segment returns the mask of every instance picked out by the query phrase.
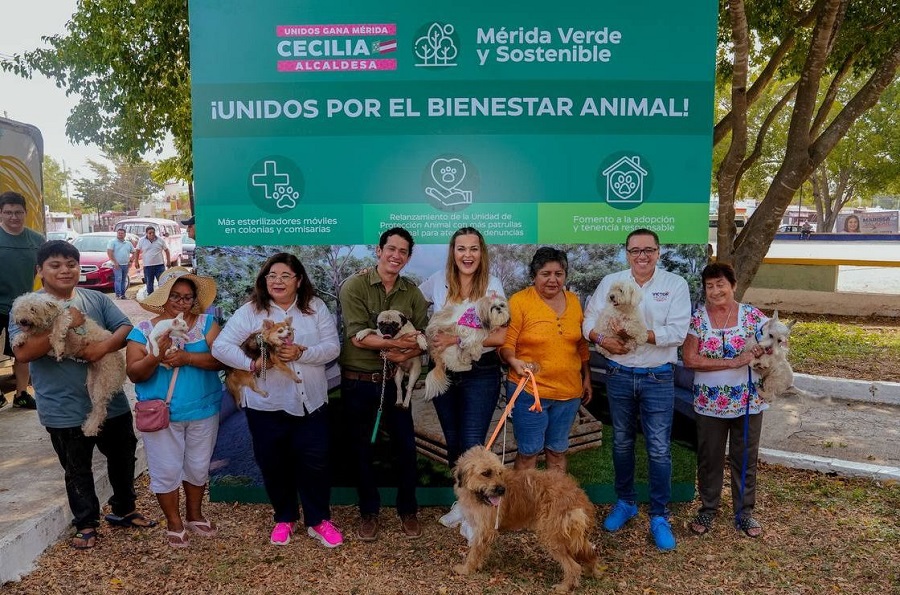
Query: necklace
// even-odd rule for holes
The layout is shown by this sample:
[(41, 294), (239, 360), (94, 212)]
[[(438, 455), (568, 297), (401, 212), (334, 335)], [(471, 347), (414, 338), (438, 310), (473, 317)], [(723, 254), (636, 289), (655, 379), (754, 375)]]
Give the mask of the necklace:
[(726, 313), (724, 320), (720, 323), (716, 323), (715, 319), (713, 318), (712, 313), (708, 310), (711, 322), (713, 322), (715, 328), (722, 329), (726, 328), (726, 326), (729, 320), (731, 315), (735, 308), (736, 302), (733, 302), (731, 306)]

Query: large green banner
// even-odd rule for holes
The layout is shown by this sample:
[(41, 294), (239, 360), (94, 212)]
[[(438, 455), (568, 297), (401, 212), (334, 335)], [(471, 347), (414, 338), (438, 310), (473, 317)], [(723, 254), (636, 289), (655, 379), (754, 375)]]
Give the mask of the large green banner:
[(657, 0), (639, 2), (519, 0), (515, 2), (459, 0), (446, 4), (412, 1), (190, 0), (195, 182), (199, 235), (204, 245), (327, 244), (371, 244), (384, 229), (400, 225), (410, 230), (418, 242), (444, 244), (453, 231), (466, 224), (479, 228), (490, 243), (620, 243), (631, 228), (650, 227), (668, 243), (707, 243), (717, 3), (712, 0), (679, 3)]

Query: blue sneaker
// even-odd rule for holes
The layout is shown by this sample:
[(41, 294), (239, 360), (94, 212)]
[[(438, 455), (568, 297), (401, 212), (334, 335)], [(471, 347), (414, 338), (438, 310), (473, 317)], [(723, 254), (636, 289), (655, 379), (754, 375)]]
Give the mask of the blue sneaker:
[(638, 509), (636, 504), (627, 502), (622, 500), (618, 500), (609, 514), (604, 520), (603, 525), (606, 530), (610, 532), (615, 532), (622, 528), (627, 522), (638, 514)]
[(671, 529), (669, 521), (663, 516), (652, 516), (650, 523), (650, 531), (656, 546), (662, 551), (670, 551), (675, 549), (676, 545), (676, 541)]

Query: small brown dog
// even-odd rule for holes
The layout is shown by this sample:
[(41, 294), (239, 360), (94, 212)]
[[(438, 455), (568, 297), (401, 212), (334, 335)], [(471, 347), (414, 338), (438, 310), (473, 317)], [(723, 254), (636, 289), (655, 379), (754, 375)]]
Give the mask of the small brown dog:
[(458, 574), (467, 575), (480, 569), (488, 557), (491, 544), (498, 534), (495, 523), (499, 523), (499, 531), (533, 530), (546, 550), (563, 567), (563, 581), (553, 587), (555, 593), (567, 593), (578, 586), (583, 567), (588, 574), (595, 577), (600, 575), (595, 548), (589, 539), (595, 527), (595, 509), (585, 493), (571, 476), (558, 471), (518, 470), (504, 468), (497, 456), (482, 446), (474, 446), (461, 456), (454, 469), (455, 486), (454, 490), (464, 517), (472, 529), (474, 534), (464, 563), (453, 567)]
[[(265, 360), (272, 363), (271, 368), (280, 370), (289, 376), (297, 383), (303, 382), (301, 378), (283, 361), (277, 356), (277, 348), (283, 345), (289, 345), (293, 343), (294, 331), (292, 325), (292, 317), (288, 316), (281, 322), (277, 323), (265, 318), (261, 329), (249, 337), (241, 346), (247, 356), (255, 360), (265, 353)], [(258, 386), (256, 374), (249, 371), (234, 369), (229, 369), (226, 374), (226, 387), (233, 397), (237, 406), (241, 407), (241, 398), (242, 388), (246, 386), (264, 397), (268, 397), (268, 392)]]

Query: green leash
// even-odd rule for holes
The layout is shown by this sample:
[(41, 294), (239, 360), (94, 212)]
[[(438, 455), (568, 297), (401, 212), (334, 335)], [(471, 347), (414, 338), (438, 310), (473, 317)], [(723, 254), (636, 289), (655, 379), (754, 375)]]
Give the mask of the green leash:
[(381, 392), (379, 406), (377, 411), (376, 418), (371, 437), (371, 444), (375, 443), (380, 422), (382, 416), (384, 399), (386, 388), (387, 364), (387, 359), (384, 351), (381, 351), (380, 354), (383, 361), (383, 366), (381, 388)]

